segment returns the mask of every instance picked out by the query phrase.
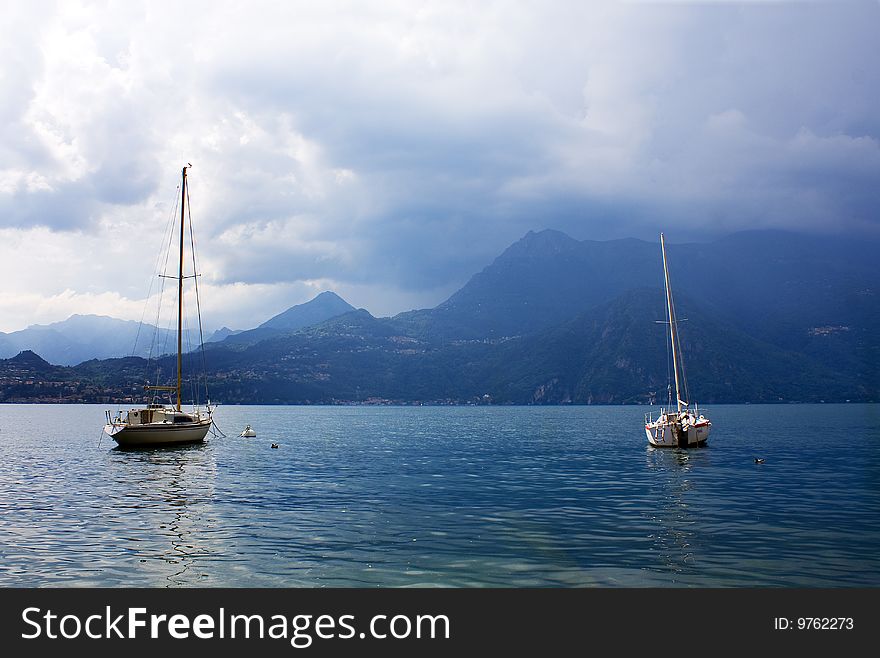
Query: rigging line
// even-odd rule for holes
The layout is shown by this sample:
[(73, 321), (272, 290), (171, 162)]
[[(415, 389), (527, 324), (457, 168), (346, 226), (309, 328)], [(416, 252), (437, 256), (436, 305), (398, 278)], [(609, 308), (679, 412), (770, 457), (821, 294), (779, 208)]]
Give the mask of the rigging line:
[(681, 376), (686, 399), (687, 402), (690, 403), (690, 398), (688, 385), (687, 380), (685, 367), (684, 360), (682, 356), (680, 335), (677, 333), (676, 335), (678, 351), (680, 356)]
[[(667, 389), (667, 408), (671, 407), (672, 401), (671, 356), (671, 332), (667, 331), (664, 340), (666, 348), (667, 384), (666, 391)], [(669, 321), (668, 307), (664, 304), (665, 311), (665, 315)]]
[[(160, 277), (166, 272), (171, 248), (173, 246), (174, 230), (176, 223), (177, 210), (179, 201), (176, 192), (179, 188), (179, 184), (175, 190), (175, 197), (172, 205), (168, 224), (166, 226), (166, 230), (165, 235), (167, 235), (166, 241), (168, 246), (164, 249), (160, 249), (155, 269), (154, 274)], [(161, 308), (161, 304), (157, 309), (157, 317)], [(163, 250), (164, 252), (164, 262), (162, 262)], [(164, 291), (164, 280), (161, 283)], [(159, 326), (158, 320), (155, 326)]]
[[(175, 231), (177, 220), (177, 210), (180, 202), (176, 200), (174, 206), (174, 211), (173, 218), (168, 235), (168, 245), (165, 251), (165, 261), (162, 268), (162, 289), (164, 289), (166, 279), (175, 277), (169, 277), (166, 275), (171, 253), (174, 247), (175, 239)], [(167, 353), (168, 341), (172, 331), (172, 326), (173, 316), (169, 316), (163, 341), (160, 352), (158, 342), (158, 330), (157, 333), (157, 366), (159, 357)], [(157, 310), (157, 327), (159, 327), (159, 318), (161, 310), (161, 297), (160, 304)], [(180, 184), (176, 189), (180, 190)]]
[[(186, 290), (184, 288), (183, 293), (183, 301), (180, 308), (182, 333), (181, 342), (181, 350), (185, 344), (186, 350), (181, 355), (182, 364), (186, 372), (185, 386), (189, 392), (187, 397), (195, 404), (196, 395), (194, 395), (192, 373), (193, 373), (191, 351), (192, 353), (192, 334), (189, 323), (189, 317), (186, 304), (187, 300)], [(185, 383), (182, 382), (182, 389)]]
[(184, 303), (181, 308), (182, 318), (182, 322), (184, 329), (184, 340), (187, 350), (182, 356), (186, 364), (187, 378), (186, 382), (189, 389), (190, 398), (196, 405), (196, 397), (193, 385), (192, 370), (192, 356), (191, 358), (192, 346), (191, 333), (189, 325), (189, 317), (185, 310), (185, 301), (186, 297), (184, 294)]
[[(185, 330), (184, 334), (187, 350), (183, 357), (185, 359), (187, 375), (187, 383), (190, 393), (190, 399), (197, 408), (200, 402), (198, 391), (199, 384), (194, 362), (193, 333), (189, 325), (190, 318), (188, 313), (184, 312), (183, 319)], [(186, 303), (186, 294), (184, 298)], [(186, 307), (184, 302), (184, 310)]]
[(677, 353), (677, 340), (676, 342), (677, 328), (676, 315), (674, 306), (664, 237), (663, 233), (660, 234), (661, 249), (663, 257), (663, 262), (667, 309), (670, 329), (670, 340), (672, 352), (672, 357), (675, 381), (676, 405), (676, 412), (681, 413), (681, 399), (680, 384), (678, 364), (679, 356)]
[(188, 185), (186, 189), (191, 245), (191, 253), (193, 266), (194, 280), (194, 285), (196, 296), (196, 302), (199, 332), (199, 341), (205, 387), (206, 401), (209, 400), (207, 370), (202, 322), (200, 308), (200, 298), (198, 284), (198, 275), (199, 271), (198, 267), (194, 236), (193, 222), (191, 212), (191, 204), (189, 194), (189, 189)]
[[(685, 397), (685, 402), (690, 403), (690, 399), (685, 370), (683, 355), (681, 345), (680, 335), (677, 330), (675, 333), (675, 341), (678, 354), (678, 360), (680, 368), (680, 378)], [(676, 322), (676, 330), (678, 328), (674, 303), (670, 293), (670, 306), (673, 317), (672, 321)]]
[[(149, 373), (149, 363), (155, 355), (156, 361), (156, 383), (159, 384), (160, 368), (158, 360), (161, 355), (159, 352), (159, 345), (161, 325), (161, 311), (165, 288), (165, 279), (161, 278), (159, 293), (157, 302), (155, 328), (150, 350), (147, 367), (147, 376)], [(165, 255), (165, 260), (161, 267), (161, 273), (166, 272), (170, 253), (173, 242), (177, 210), (179, 201), (176, 192), (179, 188), (179, 184), (175, 189), (175, 199), (172, 205), (172, 209), (169, 223), (166, 229), (168, 235), (167, 240), (168, 246), (164, 249)], [(160, 271), (159, 264), (162, 259), (162, 251), (161, 248), (157, 260), (156, 274)], [(154, 393), (153, 400), (157, 400), (158, 394)], [(164, 340), (167, 345), (167, 333)]]
[(161, 326), (160, 322), (161, 302), (164, 296), (165, 283), (163, 279), (160, 283), (157, 297), (156, 316), (154, 323), (155, 328), (153, 337), (150, 345), (150, 349), (148, 359), (148, 363), (154, 358), (154, 353), (158, 348), (158, 342), (159, 338), (158, 334)]
[(157, 360), (164, 356), (169, 354), (168, 349), (168, 342), (174, 332), (174, 316), (169, 315), (164, 333), (164, 339), (160, 350), (157, 344), (157, 354), (156, 356)]
[(222, 438), (226, 438), (227, 436), (218, 425), (216, 421), (212, 421), (212, 427), (211, 431), (214, 432), (213, 436)]
[[(160, 385), (161, 369), (159, 347), (159, 334), (161, 330), (160, 317), (161, 301), (164, 296), (164, 281), (162, 282), (157, 307), (154, 337), (150, 352), (150, 361), (155, 357), (155, 364), (156, 372), (154, 381), (156, 385)], [(154, 391), (151, 402), (155, 403), (158, 399), (159, 393)]]
[[(161, 357), (167, 355), (167, 347), (169, 339), (172, 334), (172, 326), (174, 319), (172, 315), (169, 315), (167, 325), (164, 331), (164, 340), (160, 351), (158, 344), (158, 337), (157, 335), (156, 357), (156, 383), (158, 384), (161, 380)], [(159, 314), (157, 310), (157, 334), (158, 334), (161, 329), (158, 318)], [(160, 393), (154, 393), (154, 400), (158, 399), (160, 394)]]
[[(690, 399), (685, 370), (684, 360), (681, 345), (680, 335), (678, 330), (677, 313), (674, 305), (674, 301), (670, 290), (670, 297), (669, 304), (672, 316), (671, 321), (676, 322), (674, 338), (678, 357), (678, 364), (680, 367), (680, 383), (683, 389), (685, 400), (689, 406)], [(677, 391), (675, 395), (680, 396), (680, 392)]]
[(161, 351), (157, 356), (157, 360), (162, 356), (169, 355), (168, 347), (168, 343), (175, 331), (174, 324), (175, 324), (173, 315), (169, 315), (165, 331), (163, 344), (162, 345)]
[[(134, 345), (131, 356), (134, 356), (137, 350), (137, 345), (139, 341), (139, 337), (142, 330), (145, 316), (149, 306), (149, 302), (155, 282), (155, 276), (159, 270), (159, 265), (161, 261), (162, 252), (161, 247), (157, 255), (150, 279), (147, 296), (145, 300), (141, 318), (139, 323)], [(175, 200), (172, 204), (173, 208), (169, 217), (166, 221), (166, 232), (168, 231), (168, 227), (174, 220), (174, 216), (176, 208), (176, 202), (177, 195), (175, 189)]]

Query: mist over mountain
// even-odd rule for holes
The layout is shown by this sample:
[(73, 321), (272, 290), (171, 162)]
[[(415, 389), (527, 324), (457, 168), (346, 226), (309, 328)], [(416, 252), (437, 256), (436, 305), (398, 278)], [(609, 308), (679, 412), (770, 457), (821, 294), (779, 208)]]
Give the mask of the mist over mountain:
[[(686, 293), (743, 329), (785, 344), (796, 335), (801, 342), (808, 342), (808, 328), (826, 325), (875, 324), (880, 317), (875, 295), (880, 286), (880, 274), (871, 245), (846, 240), (817, 238), (778, 231), (743, 232), (712, 243), (671, 243), (667, 242), (670, 276), (675, 293)], [(526, 234), (452, 296), (434, 309), (408, 312), (396, 317), (440, 336), (487, 338), (526, 334), (546, 328), (635, 288), (663, 286), (660, 244), (633, 239), (606, 241), (577, 241), (560, 232), (549, 230)]]
[[(229, 403), (427, 402), (544, 404), (665, 402), (668, 382), (664, 297), (660, 244), (637, 240), (579, 241), (557, 231), (529, 232), (438, 307), (379, 319), (327, 292), (256, 327), (210, 345), (208, 373), (214, 398)], [(880, 278), (874, 262), (872, 245), (768, 231), (738, 234), (712, 243), (667, 243), (671, 281), (676, 296), (691, 396), (696, 402), (866, 401), (880, 398), (880, 315), (877, 302)], [(95, 384), (107, 399), (135, 396), (137, 360), (92, 361), (64, 372), (37, 363), (28, 367), (52, 377)], [(0, 361), (0, 399), (26, 399), (27, 388), (17, 384), (23, 365)], [(173, 365), (169, 358), (160, 367), (170, 373)]]
[[(74, 365), (90, 359), (101, 359), (129, 355), (145, 357), (160, 355), (176, 348), (176, 332), (164, 329), (157, 330), (153, 325), (94, 315), (74, 315), (66, 320), (46, 325), (32, 325), (23, 330), (9, 333), (0, 333), (0, 358), (6, 358), (25, 350), (32, 350), (53, 364)], [(194, 341), (186, 340), (190, 345)]]
[(537, 233), (531, 231), (507, 249), (490, 265), (470, 279), (466, 285), (434, 309), (398, 314), (397, 319), (425, 328), (426, 334), (439, 338), (496, 338), (528, 333), (552, 326), (586, 309), (609, 300), (629, 288), (656, 285), (660, 250), (654, 245), (633, 239), (602, 242), (578, 241), (558, 231), (545, 230)]
[[(129, 356), (152, 357), (176, 351), (176, 329), (158, 329), (151, 324), (94, 315), (74, 315), (66, 320), (46, 325), (32, 325), (23, 330), (9, 333), (0, 333), (0, 358), (7, 358), (27, 349), (33, 351), (51, 363), (59, 365), (75, 365), (84, 361)], [(204, 340), (206, 344), (217, 343), (233, 337), (231, 343), (250, 344), (271, 336), (291, 332), (355, 309), (333, 292), (327, 291), (318, 295), (309, 302), (293, 306), (251, 330), (234, 330), (224, 327), (214, 332)], [(197, 333), (184, 330), (183, 349), (194, 349), (199, 343)]]

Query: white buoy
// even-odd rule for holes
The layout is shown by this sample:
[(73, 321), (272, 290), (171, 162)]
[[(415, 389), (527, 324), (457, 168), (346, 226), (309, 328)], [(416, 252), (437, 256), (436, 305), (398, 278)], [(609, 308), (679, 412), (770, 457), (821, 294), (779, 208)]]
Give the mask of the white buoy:
[(256, 436), (256, 432), (252, 429), (250, 425), (247, 425), (245, 429), (240, 433), (240, 437), (254, 437)]

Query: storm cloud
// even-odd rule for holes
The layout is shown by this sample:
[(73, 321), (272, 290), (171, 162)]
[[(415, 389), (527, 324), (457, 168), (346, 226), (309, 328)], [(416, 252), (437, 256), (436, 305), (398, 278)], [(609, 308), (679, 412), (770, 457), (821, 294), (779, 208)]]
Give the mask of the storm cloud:
[[(0, 29), (4, 71), (0, 79), (0, 261), (8, 274), (0, 298), (5, 330), (66, 317), (72, 309), (131, 318), (144, 294), (183, 163), (192, 162), (191, 190), (206, 290), (224, 300), (210, 308), (212, 325), (251, 326), (327, 287), (379, 315), (436, 304), (528, 229), (558, 228), (577, 238), (654, 237), (660, 228), (681, 239), (709, 239), (742, 229), (773, 228), (877, 236), (880, 231), (880, 46), (880, 3), (519, 2), (490, 3), (400, 2), (13, 4)], [(13, 250), (35, 245), (28, 258)], [(146, 251), (132, 253), (133, 240)]]

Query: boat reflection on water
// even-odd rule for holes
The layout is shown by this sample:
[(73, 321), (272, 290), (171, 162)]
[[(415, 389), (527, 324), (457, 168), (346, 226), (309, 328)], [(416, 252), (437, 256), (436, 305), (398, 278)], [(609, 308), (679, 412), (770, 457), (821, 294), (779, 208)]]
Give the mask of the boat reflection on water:
[(655, 502), (654, 511), (648, 518), (654, 530), (648, 537), (653, 543), (657, 561), (673, 573), (684, 575), (694, 570), (696, 560), (700, 557), (704, 534), (699, 518), (690, 510), (690, 502), (694, 496), (700, 495), (692, 471), (706, 465), (709, 460), (709, 451), (695, 451), (682, 448), (656, 448), (649, 445), (646, 449), (646, 465), (649, 472), (655, 472), (656, 476), (652, 481), (651, 496)]
[(210, 444), (199, 443), (176, 447), (133, 450), (117, 447), (109, 452), (107, 476), (113, 480), (115, 485), (125, 490), (111, 513), (119, 515), (121, 525), (128, 529), (118, 539), (118, 549), (134, 556), (141, 577), (146, 576), (156, 586), (174, 587), (184, 585), (205, 584), (206, 574), (199, 573), (198, 566), (202, 558), (211, 557), (223, 552), (216, 544), (211, 531), (217, 524), (213, 517), (213, 506), (217, 469), (215, 456)]

